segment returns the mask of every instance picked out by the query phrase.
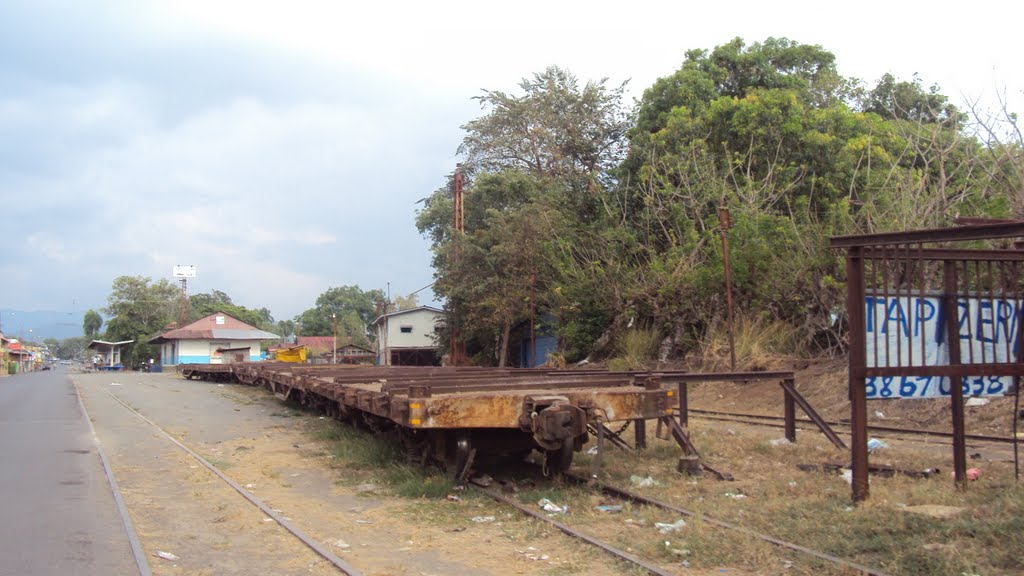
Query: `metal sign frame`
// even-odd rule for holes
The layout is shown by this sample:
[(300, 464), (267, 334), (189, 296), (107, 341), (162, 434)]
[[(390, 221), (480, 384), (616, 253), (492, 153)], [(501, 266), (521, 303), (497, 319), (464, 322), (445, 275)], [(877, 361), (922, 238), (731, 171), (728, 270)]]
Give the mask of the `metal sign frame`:
[[(868, 343), (866, 300), (868, 296), (911, 300), (936, 295), (946, 319), (959, 318), (960, 302), (966, 298), (992, 302), (997, 299), (1021, 302), (1024, 265), (1024, 252), (1014, 249), (967, 249), (950, 247), (962, 243), (1024, 237), (1024, 222), (1013, 221), (972, 225), (951, 228), (837, 237), (831, 238), (831, 248), (846, 250), (848, 332), (849, 336), (849, 392), (851, 403), (852, 447), (852, 497), (855, 502), (869, 497), (868, 479), (867, 384), (869, 378), (948, 377), (952, 412), (954, 479), (958, 488), (966, 488), (966, 436), (964, 422), (964, 379), (971, 377), (1011, 377), (1016, 395), (1024, 369), (1018, 349), (999, 357), (995, 354), (975, 353), (970, 345), (963, 351), (960, 344), (964, 338), (961, 322), (946, 321), (943, 327), (948, 350), (948, 362), (940, 365), (928, 362), (924, 354), (902, 353), (924, 343), (897, 334), (895, 357), (887, 352), (882, 366), (869, 366), (868, 347), (879, 347), (878, 330)], [(968, 341), (996, 328), (994, 322), (989, 329), (979, 316), (978, 323), (966, 322)], [(1017, 309), (1013, 337), (1019, 344), (1024, 334), (1024, 320)]]

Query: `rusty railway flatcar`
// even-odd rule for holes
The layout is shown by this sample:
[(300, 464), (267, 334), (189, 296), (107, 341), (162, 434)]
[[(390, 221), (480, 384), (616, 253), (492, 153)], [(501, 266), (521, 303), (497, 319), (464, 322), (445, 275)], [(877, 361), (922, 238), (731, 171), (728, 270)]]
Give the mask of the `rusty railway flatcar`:
[(674, 390), (661, 388), (664, 374), (587, 371), (450, 367), (365, 367), (300, 365), (285, 363), (240, 363), (228, 365), (194, 365), (181, 371), (186, 377), (221, 381), (227, 373), (241, 383), (265, 386), (282, 400), (294, 401), (376, 432), (396, 431), (411, 459), (424, 463), (439, 461), (456, 477), (466, 472), (478, 456), (525, 456), (536, 448), (545, 455), (545, 467), (555, 473), (569, 468), (574, 454), (587, 442), (589, 432), (610, 423), (661, 418), (674, 414)]

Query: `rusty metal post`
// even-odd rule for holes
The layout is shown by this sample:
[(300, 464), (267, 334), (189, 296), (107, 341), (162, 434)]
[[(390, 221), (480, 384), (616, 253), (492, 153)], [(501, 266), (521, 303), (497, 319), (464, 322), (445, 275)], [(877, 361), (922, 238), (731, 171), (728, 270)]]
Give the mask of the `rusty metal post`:
[(685, 380), (681, 380), (678, 384), (678, 400), (679, 422), (682, 427), (687, 428), (688, 426), (688, 384)]
[(1014, 376), (1014, 404), (1012, 422), (1012, 430), (1014, 441), (1014, 479), (1019, 482), (1020, 476), (1019, 438), (1018, 427), (1018, 422), (1020, 418), (1020, 390), (1021, 378), (1018, 376)]
[(530, 365), (529, 367), (536, 367), (538, 364), (536, 353), (535, 322), (535, 273), (531, 272), (530, 279)]
[(784, 422), (785, 438), (791, 442), (796, 442), (795, 400), (789, 392), (787, 388), (783, 385), (784, 397)]
[[(453, 238), (457, 232), (461, 238), (461, 232), (464, 232), (464, 216), (463, 191), (464, 175), (457, 169), (454, 176), (453, 189), (454, 212), (453, 221)], [(452, 324), (450, 332), (451, 362), (453, 366), (458, 366), (460, 361), (459, 357), (460, 353), (459, 349), (458, 304), (457, 300), (453, 298), (452, 305)], [(454, 257), (457, 264), (461, 259), (457, 245)]]
[[(642, 419), (637, 419), (632, 421), (634, 425), (635, 445), (636, 450), (643, 450), (647, 448), (646, 433), (646, 420)], [(645, 390), (659, 390), (661, 387), (661, 377), (658, 375), (649, 375), (644, 384)]]
[[(1020, 375), (1015, 375), (1013, 379), (1014, 394), (1013, 425), (1012, 429), (1014, 441), (1014, 480), (1019, 482), (1020, 478), (1020, 458), (1019, 454), (1020, 438), (1018, 434), (1018, 422), (1020, 418), (1020, 388), (1022, 383), (1022, 379)], [(1024, 363), (1024, 331), (1024, 322), (1018, 321), (1017, 326), (1017, 341), (1016, 348), (1013, 352), (1016, 356), (1017, 365)], [(1016, 313), (1018, 317), (1021, 317), (1021, 304), (1024, 300), (1018, 298), (1015, 304), (1017, 308)], [(1015, 272), (1018, 269), (1014, 267)]]
[(642, 419), (633, 420), (635, 436), (635, 446), (636, 450), (644, 450), (647, 448), (646, 435), (646, 421)]
[(866, 335), (864, 266), (863, 247), (850, 247), (847, 253), (847, 299), (849, 354), (848, 391), (851, 403), (851, 431), (852, 499), (856, 502), (864, 501), (869, 497), (867, 408), (866, 389)]
[[(956, 261), (946, 260), (943, 262), (944, 282), (943, 306), (945, 310), (947, 346), (950, 366), (962, 366), (960, 346)], [(962, 383), (963, 377), (959, 375), (950, 375), (950, 386), (952, 411), (954, 477), (957, 488), (966, 489), (966, 443), (964, 419), (964, 405)]]
[(723, 257), (725, 276), (725, 285), (727, 304), (727, 315), (729, 342), (730, 358), (730, 369), (735, 372), (736, 368), (734, 333), (733, 308), (731, 285), (731, 269), (729, 261), (728, 236), (728, 232), (731, 227), (730, 215), (727, 206), (721, 205), (719, 212), (719, 216), (721, 233), (723, 248)]
[(454, 229), (460, 232), (464, 232), (464, 211), (463, 194), (464, 176), (459, 170), (454, 175), (454, 183), (453, 194), (454, 208), (453, 223)]

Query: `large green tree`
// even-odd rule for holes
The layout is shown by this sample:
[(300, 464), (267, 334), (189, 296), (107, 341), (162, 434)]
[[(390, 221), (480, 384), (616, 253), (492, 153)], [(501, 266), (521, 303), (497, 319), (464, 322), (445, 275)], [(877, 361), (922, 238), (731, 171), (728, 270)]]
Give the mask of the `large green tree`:
[(88, 356), (86, 352), (88, 343), (93, 338), (79, 337), (73, 337), (60, 340), (51, 352), (58, 358), (64, 360), (84, 360)]
[(376, 317), (377, 309), (377, 302), (382, 302), (385, 298), (383, 291), (376, 289), (364, 291), (356, 285), (329, 288), (318, 296), (314, 308), (309, 309), (295, 317), (294, 321), (299, 335), (308, 336), (333, 336), (334, 319), (337, 321), (339, 339), (346, 338), (357, 344), (368, 345), (370, 341), (370, 325)]
[[(470, 353), (477, 352), (481, 361), (502, 362), (507, 353), (508, 327), (527, 316), (531, 303), (522, 295), (534, 277), (535, 310), (554, 287), (563, 285), (560, 249), (585, 252), (589, 249), (581, 244), (595, 228), (618, 212), (614, 195), (608, 193), (615, 185), (613, 168), (622, 161), (630, 119), (623, 98), (624, 85), (609, 87), (606, 80), (581, 83), (572, 73), (554, 66), (520, 82), (520, 95), (488, 90), (478, 98), (486, 113), (462, 127), (467, 133), (459, 150), (465, 157), (465, 237), (457, 238), (451, 226), (453, 205), (451, 180), (427, 199), (417, 217), (418, 230), (432, 240), (437, 283), (434, 291), (445, 299), (449, 318), (459, 321), (460, 336)], [(601, 330), (592, 322), (583, 330), (573, 318), (586, 317), (594, 300), (583, 301), (568, 305), (548, 303), (549, 311), (566, 310), (559, 327), (577, 341), (577, 335)], [(522, 247), (521, 255), (514, 252), (516, 242)], [(446, 329), (441, 336), (446, 344), (449, 335)], [(463, 322), (459, 316), (481, 320)], [(455, 250), (456, 240), (464, 245)]]
[(83, 333), (86, 338), (94, 340), (103, 324), (103, 320), (99, 313), (90, 309), (85, 313), (83, 321)]
[(122, 361), (125, 365), (133, 367), (141, 366), (157, 356), (156, 347), (146, 344), (147, 340), (161, 332), (175, 317), (180, 292), (176, 286), (164, 278), (154, 282), (149, 277), (139, 276), (120, 276), (113, 281), (111, 292), (108, 296), (108, 302), (103, 311), (108, 318), (105, 339), (112, 341), (135, 341), (123, 349)]
[(520, 171), (559, 185), (550, 188), (549, 193), (556, 193), (579, 218), (590, 221), (597, 217), (603, 199), (601, 193), (625, 149), (629, 118), (623, 100), (625, 84), (608, 88), (607, 79), (582, 83), (569, 71), (555, 66), (520, 81), (521, 95), (486, 90), (477, 99), (487, 114), (462, 126), (467, 133), (458, 151), (465, 155), (464, 167), (469, 174), (510, 170)]
[(866, 95), (836, 71), (832, 54), (821, 48), (778, 39), (749, 45), (738, 39), (710, 51), (691, 51), (679, 72), (655, 82), (638, 105), (637, 124), (630, 133), (630, 152), (621, 173), (628, 231), (642, 269), (655, 278), (654, 285), (683, 288), (652, 292), (650, 282), (635, 286), (638, 299), (647, 303), (649, 318), (666, 334), (698, 333), (722, 319), (722, 265), (719, 218), (720, 206), (731, 208), (734, 226), (728, 235), (733, 254), (734, 287), (743, 312), (783, 320), (801, 328), (808, 342), (839, 343), (831, 317), (841, 303), (839, 262), (826, 246), (829, 235), (946, 225), (953, 214), (986, 211), (993, 193), (980, 178), (977, 144), (957, 130), (962, 117), (935, 88), (923, 92), (919, 81), (899, 82), (887, 75)]
[[(473, 201), (467, 203), (464, 234), (456, 233), (452, 241), (436, 246), (435, 265), (438, 271), (435, 291), (446, 298), (450, 321), (457, 323), (461, 339), (470, 353), (476, 353), (480, 362), (507, 365), (511, 332), (514, 326), (528, 318), (531, 297), (544, 292), (553, 275), (547, 253), (559, 216), (547, 203), (546, 187), (543, 179), (518, 171), (507, 170), (497, 173), (482, 173), (467, 194)], [(420, 230), (447, 225), (447, 213), (434, 203), (431, 210), (420, 214)], [(442, 339), (447, 342), (447, 332)]]

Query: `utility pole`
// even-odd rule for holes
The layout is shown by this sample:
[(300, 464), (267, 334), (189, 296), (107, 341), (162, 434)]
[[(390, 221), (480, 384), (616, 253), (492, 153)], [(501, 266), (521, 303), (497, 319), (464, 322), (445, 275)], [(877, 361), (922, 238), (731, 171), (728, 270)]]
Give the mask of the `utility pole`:
[[(455, 200), (455, 216), (454, 227), (461, 241), (462, 235), (466, 232), (465, 211), (465, 207), (463, 204), (462, 191), (463, 177), (462, 172), (455, 172), (455, 178), (454, 189), (451, 194)], [(452, 302), (452, 366), (459, 366), (459, 300), (453, 297)], [(457, 246), (454, 258), (457, 266), (460, 259), (459, 250)]]
[(336, 313), (332, 313), (333, 329), (333, 359), (332, 363), (336, 365), (337, 363), (337, 322)]
[(734, 339), (733, 307), (731, 285), (731, 270), (729, 260), (728, 237), (728, 232), (731, 227), (730, 215), (728, 209), (723, 202), (719, 209), (720, 228), (723, 246), (724, 269), (725, 275), (725, 285), (727, 304), (727, 316), (730, 357), (730, 366), (732, 371), (736, 371), (736, 365)]
[(181, 287), (181, 301), (179, 319), (179, 328), (185, 325), (187, 318), (187, 308), (188, 304), (187, 299), (187, 278), (183, 277), (180, 279)]
[(179, 328), (185, 324), (187, 319), (188, 304), (187, 297), (187, 278), (197, 278), (197, 270), (195, 266), (191, 265), (175, 265), (172, 269), (172, 276), (180, 279), (181, 287), (181, 301), (179, 317)]

